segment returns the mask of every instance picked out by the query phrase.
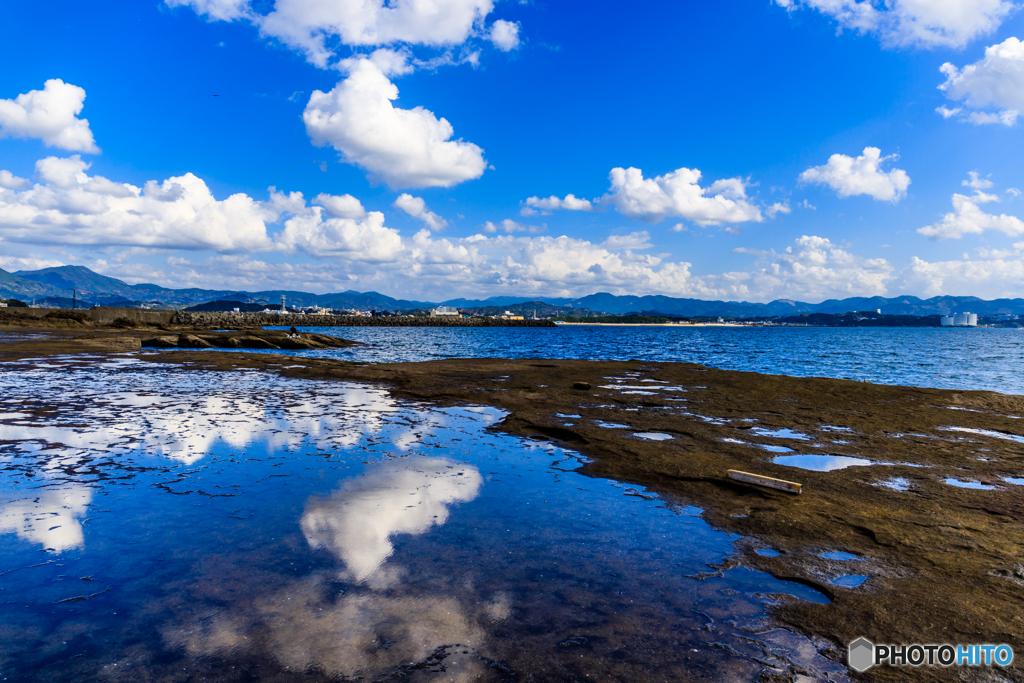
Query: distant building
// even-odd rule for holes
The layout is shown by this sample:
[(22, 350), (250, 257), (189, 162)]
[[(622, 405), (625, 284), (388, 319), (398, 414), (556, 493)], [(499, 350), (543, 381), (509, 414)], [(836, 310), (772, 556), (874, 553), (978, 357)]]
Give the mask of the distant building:
[(438, 306), (440, 307), (430, 310), (430, 317), (452, 316), (457, 317), (460, 315), (458, 310), (456, 308), (447, 306)]
[(0, 302), (0, 308), (7, 308), (8, 306), (9, 305), (5, 302)]
[(955, 313), (949, 316), (941, 316), (941, 326), (958, 326), (974, 327), (978, 325), (978, 318), (977, 314), (969, 313)]

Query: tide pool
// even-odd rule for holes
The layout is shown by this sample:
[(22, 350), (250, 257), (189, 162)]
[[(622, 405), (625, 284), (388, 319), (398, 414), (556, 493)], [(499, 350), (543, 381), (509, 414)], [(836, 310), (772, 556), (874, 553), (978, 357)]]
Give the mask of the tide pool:
[(44, 367), (9, 362), (0, 371), (0, 619), (10, 636), (0, 643), (0, 678), (22, 681), (179, 680), (639, 681), (696, 678), (754, 681), (769, 669), (845, 681), (844, 668), (820, 654), (825, 646), (771, 623), (768, 608), (783, 601), (828, 602), (818, 591), (744, 567), (732, 559), (741, 537), (713, 530), (690, 504), (617, 482), (576, 473), (582, 456), (548, 442), (516, 438), (491, 429), (505, 414), (488, 407), (441, 408), (395, 399), (377, 386), (289, 379), (255, 371), (207, 372), (125, 358), (91, 359), (54, 358)]

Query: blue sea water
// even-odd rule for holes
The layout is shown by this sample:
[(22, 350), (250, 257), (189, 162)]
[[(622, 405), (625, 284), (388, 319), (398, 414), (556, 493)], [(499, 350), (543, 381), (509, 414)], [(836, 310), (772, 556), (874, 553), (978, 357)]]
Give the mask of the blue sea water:
[(989, 390), (1009, 394), (1024, 394), (1024, 330), (998, 329), (723, 327), (565, 326), (554, 328), (334, 327), (311, 327), (302, 329), (364, 342), (367, 346), (350, 349), (296, 353), (370, 362), (401, 362), (463, 357), (544, 358), (666, 361), (698, 363), (715, 368), (797, 376), (816, 376), (891, 384), (965, 390)]

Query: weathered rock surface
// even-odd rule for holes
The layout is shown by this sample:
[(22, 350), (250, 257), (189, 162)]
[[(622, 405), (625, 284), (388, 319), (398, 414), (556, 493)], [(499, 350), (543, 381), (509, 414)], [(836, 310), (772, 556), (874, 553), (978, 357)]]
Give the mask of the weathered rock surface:
[(293, 334), (274, 330), (245, 330), (243, 331), (184, 333), (176, 337), (170, 336), (154, 336), (141, 339), (141, 346), (145, 348), (158, 348), (205, 349), (210, 348), (280, 350), (305, 350), (323, 348), (345, 348), (359, 343), (331, 336), (318, 334), (297, 333)]
[(211, 343), (193, 334), (184, 333), (178, 336), (177, 346), (183, 348), (209, 348), (213, 346)]
[(141, 346), (149, 348), (161, 348), (165, 349), (170, 348), (177, 348), (179, 345), (179, 338), (171, 336), (159, 336), (155, 337), (150, 337), (141, 340)]

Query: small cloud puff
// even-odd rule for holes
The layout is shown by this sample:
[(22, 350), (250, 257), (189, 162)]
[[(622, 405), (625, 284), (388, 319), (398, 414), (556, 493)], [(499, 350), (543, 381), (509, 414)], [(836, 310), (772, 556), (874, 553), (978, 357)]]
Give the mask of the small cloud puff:
[(861, 155), (856, 158), (841, 154), (833, 154), (826, 165), (809, 168), (797, 178), (800, 183), (825, 185), (836, 191), (839, 196), (844, 198), (856, 195), (866, 195), (880, 201), (898, 202), (904, 196), (911, 181), (907, 173), (900, 169), (893, 169), (887, 172), (880, 169), (886, 161), (898, 159), (897, 155), (882, 157), (879, 149), (874, 147), (866, 147)]
[(400, 209), (409, 215), (422, 221), (432, 230), (436, 232), (442, 230), (448, 226), (448, 222), (437, 214), (429, 211), (424, 200), (418, 197), (415, 197), (407, 193), (403, 193), (394, 201), (393, 206)]
[(488, 37), (493, 44), (501, 51), (508, 52), (518, 48), (520, 43), (519, 33), (520, 25), (516, 22), (511, 22), (503, 20), (496, 20), (492, 26)]

